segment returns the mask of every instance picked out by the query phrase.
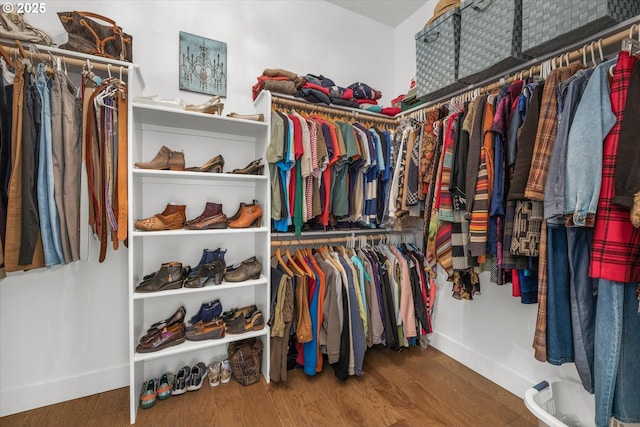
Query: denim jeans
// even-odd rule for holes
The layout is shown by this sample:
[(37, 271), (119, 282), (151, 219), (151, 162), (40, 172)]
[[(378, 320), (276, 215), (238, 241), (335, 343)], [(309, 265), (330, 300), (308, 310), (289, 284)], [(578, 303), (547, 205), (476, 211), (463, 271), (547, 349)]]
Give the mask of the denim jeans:
[(595, 359), (594, 370), (596, 413), (595, 420), (598, 427), (608, 427), (611, 415), (619, 421), (627, 423), (640, 423), (640, 318), (636, 293), (637, 283), (622, 283), (599, 279), (598, 290), (595, 335)]
[(566, 230), (563, 224), (559, 224), (547, 221), (548, 274), (547, 301), (547, 361), (552, 364), (557, 365), (574, 361), (573, 342), (571, 323), (571, 309), (569, 283), (570, 282), (567, 237)]
[(593, 240), (593, 228), (583, 227), (567, 227), (567, 234), (570, 276), (571, 320), (572, 325), (574, 356), (576, 368), (579, 376), (585, 389), (590, 393), (594, 392), (593, 378), (594, 360), (594, 345), (596, 305), (597, 279), (589, 277), (589, 265), (590, 253)]
[(42, 102), (42, 128), (40, 134), (40, 145), (37, 188), (38, 208), (40, 219), (42, 240), (46, 267), (50, 267), (64, 262), (60, 234), (60, 223), (54, 197), (54, 186), (51, 131), (51, 111), (50, 88), (51, 82), (49, 78), (45, 76), (43, 63), (38, 65), (37, 86)]

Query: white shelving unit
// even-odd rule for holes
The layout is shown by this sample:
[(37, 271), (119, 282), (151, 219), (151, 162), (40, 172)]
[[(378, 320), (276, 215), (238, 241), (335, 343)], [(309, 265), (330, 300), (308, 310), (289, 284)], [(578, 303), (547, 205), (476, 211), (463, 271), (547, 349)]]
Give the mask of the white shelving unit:
[[(168, 318), (182, 305), (186, 308), (185, 322), (197, 313), (202, 303), (219, 299), (224, 310), (254, 304), (262, 311), (266, 321), (269, 317), (270, 191), (267, 166), (264, 158), (269, 140), (269, 124), (150, 105), (133, 103), (130, 107), (129, 180), (129, 265), (130, 421), (135, 424), (141, 390), (146, 380), (159, 377), (163, 372), (175, 372), (184, 365), (192, 366), (201, 361), (208, 365), (211, 361), (225, 359), (229, 342), (258, 336), (264, 344), (262, 370), (265, 381), (269, 382), (269, 328), (235, 335), (228, 334), (222, 339), (184, 343), (151, 353), (136, 353), (135, 348), (152, 323)], [(203, 249), (226, 249), (225, 260), (229, 267), (255, 255), (264, 267), (260, 278), (237, 283), (224, 282), (217, 286), (212, 283), (197, 289), (184, 288), (150, 293), (136, 293), (135, 288), (145, 275), (157, 271), (163, 262), (176, 261), (195, 267), (200, 260)], [(167, 203), (185, 204), (187, 220), (201, 215), (207, 201), (222, 204), (224, 213), (229, 217), (236, 212), (241, 202), (249, 203), (257, 200), (263, 210), (262, 226), (242, 229), (180, 230), (146, 232), (134, 230), (135, 221), (163, 211)], [(151, 160), (163, 145), (175, 151), (184, 151), (186, 167), (202, 165), (220, 153), (225, 159), (223, 173), (180, 172), (135, 169), (134, 162)], [(243, 167), (257, 158), (263, 158), (264, 176), (225, 173)]]

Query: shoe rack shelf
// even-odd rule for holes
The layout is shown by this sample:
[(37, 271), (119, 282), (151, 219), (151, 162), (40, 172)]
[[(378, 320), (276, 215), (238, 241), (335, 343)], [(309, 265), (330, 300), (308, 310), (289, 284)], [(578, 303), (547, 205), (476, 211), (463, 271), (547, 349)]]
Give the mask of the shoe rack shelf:
[(153, 232), (141, 231), (134, 231), (129, 234), (133, 237), (154, 238), (172, 236), (219, 235), (228, 234), (245, 234), (266, 233), (270, 230), (266, 227), (250, 227), (252, 228), (238, 229), (228, 229), (194, 230), (180, 229), (182, 230), (166, 230)]
[[(129, 288), (130, 422), (135, 423), (142, 387), (146, 380), (159, 377), (164, 372), (175, 372), (182, 366), (225, 359), (229, 342), (258, 336), (264, 344), (262, 370), (265, 380), (269, 382), (269, 328), (237, 335), (227, 334), (223, 338), (200, 341), (188, 341), (150, 353), (137, 353), (135, 349), (140, 339), (152, 324), (168, 317), (183, 305), (186, 309), (185, 322), (198, 312), (202, 303), (219, 299), (224, 310), (255, 304), (267, 320), (270, 314), (269, 258), (270, 254), (270, 185), (266, 166), (263, 175), (249, 175), (225, 173), (235, 169), (241, 169), (256, 159), (264, 159), (270, 136), (269, 123), (226, 117), (134, 102), (130, 107), (129, 124), (129, 265), (128, 284)], [(204, 249), (226, 249), (225, 262), (229, 267), (255, 255), (262, 264), (262, 272), (258, 279), (239, 282), (223, 282), (217, 286), (211, 283), (201, 288), (187, 288), (136, 294), (135, 289), (144, 276), (158, 270), (162, 263), (173, 261), (195, 267)], [(230, 217), (236, 212), (241, 202), (250, 203), (254, 200), (263, 207), (262, 226), (236, 229), (145, 231), (134, 230), (134, 223), (138, 219), (151, 217), (162, 211), (168, 203), (186, 205), (186, 219), (193, 219), (202, 213), (207, 202), (222, 204), (224, 213)], [(184, 153), (186, 167), (201, 166), (216, 155), (222, 155), (225, 161), (222, 173), (148, 170), (135, 169), (135, 162), (151, 160), (162, 146)], [(188, 394), (178, 399), (190, 398)]]
[[(138, 293), (134, 292), (133, 299), (138, 300), (153, 298), (171, 298), (181, 295), (179, 294), (207, 293), (211, 292), (213, 284), (200, 288), (183, 288), (172, 290), (168, 290), (160, 292)], [(259, 279), (252, 280), (252, 279), (241, 282), (228, 282), (224, 281), (219, 285), (215, 287), (217, 291), (223, 291), (248, 287), (261, 286), (266, 286), (267, 282), (267, 278), (265, 276), (261, 275)]]
[[(176, 356), (180, 356), (184, 354), (213, 348), (223, 346), (226, 351), (226, 346), (230, 343), (242, 339), (256, 337), (260, 337), (264, 343), (265, 335), (265, 330), (246, 332), (242, 334), (226, 334), (224, 338), (212, 340), (196, 341), (185, 341), (184, 343), (155, 352), (151, 353), (136, 353), (134, 360), (137, 363), (156, 360)], [(204, 363), (208, 366), (208, 361)]]

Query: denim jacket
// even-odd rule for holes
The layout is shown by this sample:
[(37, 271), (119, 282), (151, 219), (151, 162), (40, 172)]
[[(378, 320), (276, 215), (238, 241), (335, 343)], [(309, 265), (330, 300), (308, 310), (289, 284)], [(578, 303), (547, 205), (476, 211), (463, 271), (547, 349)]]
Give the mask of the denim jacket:
[(593, 226), (600, 191), (602, 174), (603, 140), (615, 124), (616, 118), (611, 109), (610, 90), (607, 77), (609, 68), (616, 63), (615, 59), (601, 64), (595, 69), (588, 83), (576, 112), (568, 137), (566, 153), (564, 206), (565, 220), (566, 225), (585, 226)]

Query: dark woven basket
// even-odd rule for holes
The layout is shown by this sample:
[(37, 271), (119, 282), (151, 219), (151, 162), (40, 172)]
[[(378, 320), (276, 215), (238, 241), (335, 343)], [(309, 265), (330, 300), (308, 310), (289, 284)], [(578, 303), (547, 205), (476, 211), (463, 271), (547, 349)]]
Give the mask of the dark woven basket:
[(460, 15), (459, 8), (453, 8), (435, 20), (415, 36), (416, 46), (416, 95), (418, 99), (430, 100), (446, 94), (463, 86), (458, 80), (458, 69), (460, 38)]
[(239, 383), (245, 386), (253, 384), (258, 382), (260, 377), (262, 360), (263, 344), (259, 338), (252, 338), (230, 343), (228, 347), (228, 359), (230, 363), (233, 375)]
[(526, 58), (521, 54), (522, 0), (466, 0), (461, 9), (461, 28), (459, 80), (469, 84), (476, 83), (521, 64)]
[(640, 14), (640, 0), (544, 0), (539, 1), (529, 0), (523, 0), (522, 19), (522, 50), (526, 55), (537, 56), (554, 51), (605, 29), (617, 23), (631, 18)]

